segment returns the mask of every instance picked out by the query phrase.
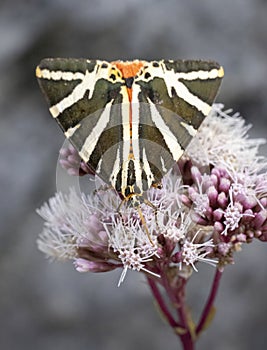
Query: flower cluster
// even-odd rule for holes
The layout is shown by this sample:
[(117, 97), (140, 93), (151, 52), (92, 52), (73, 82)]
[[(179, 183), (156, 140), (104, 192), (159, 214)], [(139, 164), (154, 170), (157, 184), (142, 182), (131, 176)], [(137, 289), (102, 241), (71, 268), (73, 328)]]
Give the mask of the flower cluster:
[(59, 162), (63, 169), (65, 169), (69, 175), (76, 176), (82, 176), (88, 174), (93, 174), (87, 164), (81, 161), (77, 153), (77, 151), (70, 143), (69, 146), (65, 148), (61, 148), (60, 152), (59, 152), (61, 157), (59, 160)]
[[(267, 165), (266, 160), (258, 155), (259, 146), (265, 142), (260, 139), (248, 139), (247, 131), (250, 129), (239, 115), (230, 115), (230, 111), (223, 112), (223, 105), (214, 105), (212, 112), (201, 127), (198, 134), (178, 164), (179, 170), (175, 169), (169, 172), (162, 180), (162, 188), (158, 189), (152, 188), (146, 193), (147, 199), (137, 209), (122, 202), (115, 190), (99, 190), (89, 195), (77, 194), (73, 189), (67, 194), (58, 193), (37, 211), (45, 220), (44, 228), (38, 240), (39, 249), (51, 257), (58, 259), (73, 259), (78, 272), (104, 272), (119, 268), (123, 269), (119, 284), (122, 282), (128, 269), (140, 271), (154, 278), (170, 275), (174, 276), (174, 281), (180, 278), (187, 279), (197, 268), (198, 262), (206, 262), (220, 267), (233, 262), (235, 252), (239, 250), (244, 243), (249, 243), (255, 238), (267, 241), (267, 177), (264, 171)], [(83, 175), (91, 172), (79, 158), (74, 147), (61, 150), (61, 164), (71, 175)]]

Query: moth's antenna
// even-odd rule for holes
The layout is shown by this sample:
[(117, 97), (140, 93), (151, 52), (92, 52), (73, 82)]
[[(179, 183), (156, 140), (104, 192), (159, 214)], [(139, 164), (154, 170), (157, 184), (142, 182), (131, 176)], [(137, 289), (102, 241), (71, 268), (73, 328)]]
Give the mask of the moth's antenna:
[[(119, 212), (122, 205), (124, 203), (130, 200), (131, 201), (131, 205), (136, 209), (140, 218), (140, 219), (145, 231), (150, 243), (154, 246), (155, 245), (152, 240), (151, 236), (149, 232), (145, 218), (141, 209), (140, 202), (140, 200), (136, 197), (141, 197), (140, 195), (134, 194), (130, 194), (129, 196), (124, 198), (121, 202), (118, 208), (118, 212)], [(150, 205), (151, 206), (154, 208), (155, 208), (151, 202)], [(146, 203), (146, 199), (144, 202)]]
[(142, 225), (143, 225), (146, 232), (148, 238), (151, 244), (154, 246), (154, 243), (153, 242), (147, 226), (146, 222), (141, 209), (140, 205), (140, 203), (138, 207), (136, 207), (137, 210), (142, 223)]

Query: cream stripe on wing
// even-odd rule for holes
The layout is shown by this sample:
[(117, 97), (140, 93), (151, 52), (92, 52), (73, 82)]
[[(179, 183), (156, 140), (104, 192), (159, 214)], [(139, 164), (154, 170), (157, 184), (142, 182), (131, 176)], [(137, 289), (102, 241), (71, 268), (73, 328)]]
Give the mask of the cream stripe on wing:
[(82, 159), (86, 162), (89, 160), (102, 133), (104, 131), (110, 120), (111, 107), (114, 100), (111, 100), (106, 106), (98, 120), (97, 124), (95, 126), (92, 130), (90, 134), (86, 139), (79, 153)]
[(151, 114), (152, 121), (154, 122), (156, 126), (163, 136), (164, 140), (170, 151), (172, 155), (173, 159), (177, 161), (182, 155), (184, 152), (177, 140), (177, 139), (166, 124), (158, 111), (156, 107), (148, 97)]
[(117, 147), (118, 145), (116, 157), (113, 167), (112, 172), (109, 179), (110, 182), (114, 189), (115, 187), (116, 189), (116, 182), (118, 174), (121, 168), (120, 153), (120, 148), (118, 144)]
[(146, 174), (147, 178), (147, 184), (148, 188), (150, 188), (154, 180), (154, 176), (151, 170), (147, 157), (146, 152), (144, 147), (143, 150), (143, 169)]
[(140, 86), (134, 83), (132, 87), (132, 99), (131, 103), (132, 123), (132, 142), (133, 152), (135, 160), (134, 162), (135, 168), (135, 174), (137, 186), (139, 187), (141, 191), (143, 191), (142, 180), (142, 169), (140, 159), (140, 144), (139, 135), (140, 113), (140, 104), (138, 99), (138, 95), (141, 89)]
[(130, 107), (129, 98), (126, 86), (122, 86), (120, 90), (120, 92), (122, 96), (121, 111), (122, 117), (122, 128), (123, 132), (122, 139), (122, 161), (120, 165), (121, 169), (121, 189), (125, 190), (127, 186), (128, 176), (129, 155), (130, 153), (130, 142), (131, 138), (130, 129)]
[(178, 81), (179, 72), (178, 75), (173, 71), (166, 71), (163, 78), (164, 78), (168, 92), (169, 96), (172, 97), (172, 88), (174, 88), (178, 97), (182, 98), (183, 100), (196, 108), (206, 116), (208, 115), (211, 109), (210, 105), (203, 101), (198, 97), (191, 93), (190, 91), (182, 82)]
[(140, 103), (138, 99), (138, 96), (141, 90), (141, 89), (140, 85), (134, 83), (132, 87), (132, 99), (131, 103), (132, 119), (132, 135), (133, 147), (133, 151), (135, 158), (140, 159), (139, 140), (139, 134), (140, 114)]
[(185, 73), (181, 72), (175, 73), (178, 79), (182, 79), (190, 81), (191, 80), (207, 80), (212, 79), (221, 78), (224, 76), (224, 72), (223, 67), (221, 67), (218, 69), (214, 68), (209, 71), (201, 70), (197, 71), (193, 71)]
[(74, 134), (76, 130), (80, 128), (81, 124), (78, 124), (73, 127), (71, 127), (65, 132), (64, 133), (66, 137), (66, 138), (70, 138)]
[(61, 70), (51, 71), (48, 69), (40, 69), (40, 67), (37, 67), (36, 70), (36, 74), (37, 78), (42, 79), (52, 80), (56, 81), (61, 80), (71, 81), (76, 80), (83, 80), (85, 75), (84, 74), (80, 72), (62, 71)]
[(96, 71), (99, 65), (95, 65), (94, 71), (89, 73), (87, 70), (86, 73), (81, 83), (77, 85), (69, 95), (53, 106), (49, 109), (53, 117), (56, 118), (65, 110), (77, 102), (81, 99), (82, 99), (86, 91), (89, 90), (89, 99), (91, 98), (94, 90), (95, 85), (97, 81), (96, 76)]
[(123, 138), (122, 141), (123, 145), (122, 156), (122, 160), (124, 161), (128, 160), (128, 158), (130, 150), (130, 141), (131, 137), (130, 130), (130, 108), (129, 97), (128, 95), (126, 86), (122, 86), (120, 90), (122, 97), (121, 107), (122, 121)]
[[(221, 67), (218, 69), (214, 68), (208, 71), (201, 70), (197, 71), (192, 71), (187, 73), (181, 72), (174, 72), (174, 70), (166, 70), (165, 65), (162, 60), (159, 67), (155, 68), (151, 62), (149, 72), (152, 75), (150, 79), (156, 78), (162, 78), (165, 82), (168, 92), (169, 96), (172, 97), (172, 88), (174, 88), (178, 97), (182, 98), (186, 102), (196, 108), (206, 116), (208, 115), (211, 109), (211, 106), (192, 93), (190, 91), (179, 79), (190, 80), (194, 80), (198, 79), (203, 80), (212, 80), (218, 78), (222, 78), (224, 74), (223, 68)], [(144, 78), (141, 74), (140, 77), (136, 79), (136, 81), (144, 79)]]
[(184, 122), (180, 122), (181, 126), (185, 128), (192, 137), (194, 137), (196, 135), (197, 131), (193, 126), (188, 124)]

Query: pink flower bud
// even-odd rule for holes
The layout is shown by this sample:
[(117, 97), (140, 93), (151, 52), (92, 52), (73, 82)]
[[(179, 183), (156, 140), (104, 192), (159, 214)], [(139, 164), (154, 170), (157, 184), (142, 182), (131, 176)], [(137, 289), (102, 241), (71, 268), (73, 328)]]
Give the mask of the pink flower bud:
[(218, 196), (218, 192), (214, 186), (212, 186), (208, 188), (207, 193), (209, 200), (211, 206), (214, 207), (216, 205)]
[(232, 244), (230, 243), (225, 243), (223, 242), (218, 244), (218, 249), (219, 253), (223, 256), (226, 256), (229, 252), (232, 247)]
[(218, 183), (218, 178), (215, 174), (211, 174), (210, 177), (211, 183), (212, 181), (213, 186), (217, 187)]
[(219, 187), (219, 191), (222, 192), (228, 193), (227, 192), (229, 191), (231, 184), (230, 180), (226, 178), (225, 179), (224, 177), (220, 179)]
[(258, 203), (256, 197), (252, 196), (247, 196), (243, 194), (240, 194), (236, 196), (235, 199), (241, 203), (243, 205), (244, 209), (250, 209), (255, 207)]
[(222, 219), (223, 215), (223, 211), (219, 209), (217, 209), (213, 211), (213, 217), (215, 221), (220, 221)]
[(255, 214), (255, 219), (254, 217), (253, 224), (254, 228), (258, 229), (263, 225), (267, 218), (267, 210), (263, 210)]
[(80, 158), (75, 155), (72, 155), (72, 154), (68, 156), (67, 159), (68, 161), (74, 165), (75, 165), (79, 166), (80, 164)]
[(267, 197), (263, 197), (265, 198), (260, 199), (260, 202), (263, 207), (267, 207)]
[(188, 190), (189, 197), (193, 202), (199, 194), (193, 187), (189, 187)]
[(224, 231), (224, 227), (222, 223), (218, 221), (214, 223), (214, 230), (219, 233), (222, 233)]
[(196, 166), (194, 166), (191, 168), (191, 172), (193, 180), (197, 183), (201, 183), (202, 177), (202, 176), (199, 170)]
[(248, 209), (244, 211), (243, 216), (242, 222), (246, 224), (247, 224), (253, 221), (255, 216), (253, 211), (250, 209)]
[(226, 208), (228, 203), (228, 200), (225, 193), (223, 192), (221, 192), (218, 196), (217, 200), (220, 207), (222, 208)]
[(188, 198), (189, 197), (183, 194), (179, 196), (180, 201), (185, 205), (189, 207), (192, 205), (192, 201)]
[(67, 148), (61, 148), (59, 152), (59, 153), (62, 157), (66, 157), (66, 159), (69, 154), (69, 149)]
[(198, 214), (194, 212), (192, 212), (191, 217), (194, 222), (200, 225), (202, 225), (206, 226), (208, 224), (206, 219), (201, 216)]
[(78, 272), (105, 272), (113, 270), (118, 267), (117, 266), (117, 265), (107, 262), (101, 261), (91, 261), (81, 258), (79, 258), (74, 261), (74, 263), (75, 267)]
[(213, 168), (211, 172), (212, 175), (217, 177), (217, 179), (221, 177), (220, 170), (217, 168)]
[(236, 237), (239, 242), (244, 243), (246, 242), (246, 235), (242, 233), (240, 235), (239, 233)]
[(60, 159), (59, 162), (62, 167), (62, 168), (67, 169), (68, 169), (72, 166), (71, 165), (66, 159)]
[(205, 179), (202, 184), (202, 188), (203, 192), (207, 192), (210, 187), (214, 187), (214, 185), (210, 178), (211, 177), (209, 177)]

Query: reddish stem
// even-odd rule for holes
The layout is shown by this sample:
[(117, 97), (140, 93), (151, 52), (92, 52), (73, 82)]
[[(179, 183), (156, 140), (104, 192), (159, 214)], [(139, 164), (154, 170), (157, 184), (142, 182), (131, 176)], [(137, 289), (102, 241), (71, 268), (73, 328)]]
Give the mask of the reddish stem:
[(172, 290), (172, 294), (174, 291), (174, 298), (176, 301), (176, 305), (175, 305), (178, 316), (184, 330), (184, 333), (177, 333), (179, 336), (182, 343), (183, 347), (184, 350), (194, 350), (194, 340), (192, 334), (191, 334), (189, 325), (187, 311), (187, 307), (185, 299), (185, 296), (186, 280), (182, 278), (180, 278), (181, 285), (179, 291)]
[(218, 269), (216, 269), (216, 272), (214, 277), (213, 282), (210, 293), (205, 306), (202, 313), (199, 323), (196, 329), (196, 334), (199, 335), (200, 333), (204, 328), (207, 320), (209, 316), (215, 300), (218, 290), (223, 271), (221, 271)]
[(161, 272), (161, 283), (165, 290), (177, 313), (179, 321), (176, 321), (167, 306), (161, 293), (157, 282), (151, 277), (147, 276), (148, 283), (153, 295), (166, 319), (176, 334), (180, 339), (184, 350), (194, 350), (195, 340), (202, 330), (203, 331), (206, 325), (212, 309), (218, 291), (220, 280), (223, 272), (217, 269), (214, 277), (209, 296), (202, 313), (198, 326), (197, 326), (194, 334), (191, 333), (187, 312), (185, 298), (185, 294), (186, 280), (181, 278), (180, 282), (179, 290), (171, 286), (167, 277), (163, 269)]
[(147, 276), (148, 283), (152, 292), (153, 295), (162, 312), (166, 318), (168, 322), (172, 328), (175, 328), (179, 326), (173, 317), (168, 309), (156, 283), (154, 279)]
[(181, 284), (178, 290), (170, 285), (169, 280), (163, 269), (161, 275), (162, 285), (163, 285), (177, 313), (179, 320), (179, 326), (175, 329), (175, 333), (179, 336), (183, 346), (183, 350), (194, 350), (194, 340), (190, 331), (187, 314), (185, 298), (185, 294), (186, 280), (182, 278), (180, 280)]
[[(148, 283), (155, 299), (157, 302), (162, 312), (165, 316), (168, 322), (173, 329), (175, 334), (179, 336), (184, 350), (194, 350), (194, 343), (188, 327), (186, 315), (185, 305), (184, 298), (180, 299), (178, 295), (175, 295), (175, 291), (171, 287), (168, 282), (168, 279), (162, 274), (162, 279), (163, 285), (171, 301), (175, 307), (179, 316), (180, 322), (177, 322), (172, 315), (167, 307), (158, 287), (157, 283), (154, 279), (147, 276)], [(184, 295), (184, 291), (185, 283), (183, 285), (183, 291), (181, 295)], [(178, 330), (184, 330), (184, 332), (178, 332)]]

